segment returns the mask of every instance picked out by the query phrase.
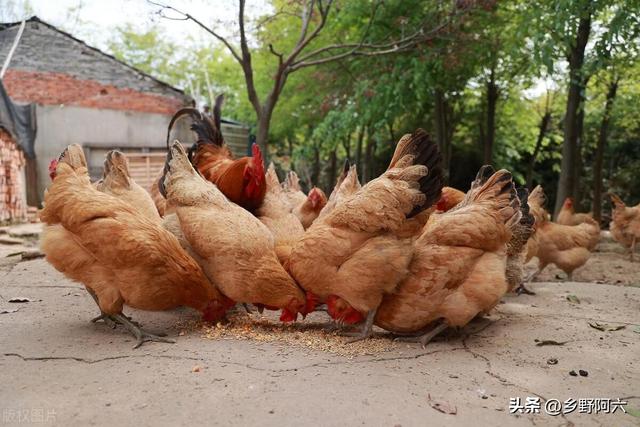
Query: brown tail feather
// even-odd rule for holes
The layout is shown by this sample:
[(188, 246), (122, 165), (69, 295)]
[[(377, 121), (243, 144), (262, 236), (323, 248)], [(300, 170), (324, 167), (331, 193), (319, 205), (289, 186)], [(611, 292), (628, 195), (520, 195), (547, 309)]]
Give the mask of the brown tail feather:
[(609, 193), (609, 197), (610, 197), (613, 204), (615, 208), (625, 208), (626, 206), (625, 204), (620, 197), (613, 193)]
[(491, 200), (498, 205), (495, 207), (500, 211), (502, 216), (506, 223), (511, 227), (521, 219), (520, 202), (513, 182), (513, 178), (511, 173), (503, 169), (493, 173), (490, 177), (486, 177), (487, 171), (484, 166), (480, 170), (474, 184), (479, 183), (475, 187), (472, 184), (472, 188), (467, 194), (467, 198), (463, 201), (462, 206), (472, 202), (478, 202), (487, 200)]
[(528, 198), (528, 202), (530, 205), (534, 205), (538, 207), (544, 207), (546, 201), (546, 197), (544, 192), (541, 186), (539, 185), (538, 185), (531, 191)]

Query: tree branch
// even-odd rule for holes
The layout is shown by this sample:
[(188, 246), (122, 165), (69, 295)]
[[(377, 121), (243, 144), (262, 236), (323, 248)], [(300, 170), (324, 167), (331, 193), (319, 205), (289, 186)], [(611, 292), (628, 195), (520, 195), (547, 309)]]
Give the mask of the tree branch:
[(271, 43), (269, 43), (268, 48), (269, 46), (269, 50), (274, 56), (278, 57), (280, 66), (283, 62), (283, 54), (276, 51)]
[(263, 113), (263, 109), (256, 91), (251, 60), (251, 55), (248, 47), (245, 29), (244, 14), (245, 0), (240, 0), (238, 18), (240, 33), (240, 44), (242, 55), (242, 59), (241, 63), (245, 77), (249, 99), (254, 108), (259, 119)]
[(302, 14), (302, 24), (300, 37), (296, 44), (296, 46), (301, 44), (304, 40), (306, 36), (313, 11), (314, 10), (315, 0), (311, 0), (310, 4), (306, 3)]
[(374, 7), (367, 26), (359, 43), (345, 44), (335, 44), (323, 47), (315, 50), (305, 55), (296, 62), (301, 62), (311, 58), (323, 52), (342, 47), (345, 48), (350, 47), (355, 48), (362, 47), (367, 37), (376, 15), (379, 7), (382, 3), (382, 1), (378, 1)]
[[(224, 44), (236, 60), (240, 63), (243, 61), (234, 48), (227, 39), (216, 32), (212, 29), (207, 26), (199, 20), (191, 15), (175, 8), (169, 5), (164, 4), (157, 2), (153, 0), (146, 0), (150, 3), (161, 8), (157, 13), (160, 16), (166, 19), (175, 20), (181, 20), (185, 21), (190, 20), (212, 35)], [(182, 18), (172, 18), (162, 13), (165, 10), (170, 10), (175, 12), (183, 16)]]
[(333, 0), (329, 0), (324, 8), (321, 0), (317, 0), (318, 10), (320, 14), (320, 22), (309, 36), (305, 38), (308, 28), (308, 26), (313, 9), (314, 0), (311, 0), (310, 11), (308, 15), (309, 19), (306, 20), (306, 23), (303, 23), (303, 28), (301, 32), (301, 36), (297, 44), (284, 62), (284, 66), (289, 66), (297, 57), (300, 53), (312, 40), (316, 38), (325, 25)]
[[(426, 33), (421, 29), (406, 37), (396, 40), (384, 43), (363, 43), (371, 25), (371, 20), (363, 37), (359, 43), (333, 44), (315, 50), (301, 57), (296, 61), (291, 64), (289, 68), (291, 72), (301, 68), (328, 63), (352, 56), (378, 56), (405, 51), (420, 43), (433, 38), (445, 28), (449, 25), (455, 13), (451, 13), (446, 21)], [(323, 53), (331, 52), (342, 49), (347, 49), (347, 51), (330, 55), (319, 59), (312, 59)], [(372, 18), (373, 19), (375, 15), (375, 9)]]

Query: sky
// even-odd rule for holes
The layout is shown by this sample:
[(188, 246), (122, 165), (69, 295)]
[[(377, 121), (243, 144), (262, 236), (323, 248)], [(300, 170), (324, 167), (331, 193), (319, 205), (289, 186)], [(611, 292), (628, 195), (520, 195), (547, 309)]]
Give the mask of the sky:
[[(98, 48), (107, 50), (107, 42), (113, 35), (113, 28), (130, 23), (134, 29), (142, 31), (154, 25), (160, 26), (163, 33), (172, 40), (179, 41), (190, 38), (203, 43), (211, 42), (211, 36), (192, 22), (164, 19), (158, 15), (159, 7), (146, 0), (0, 0), (0, 21), (17, 21), (26, 16), (36, 15), (44, 21), (59, 27)], [(233, 33), (228, 30), (235, 27), (238, 0), (157, 0), (175, 7), (196, 17), (204, 23), (213, 26), (226, 36), (233, 37)], [(248, 15), (267, 12), (270, 8), (264, 0), (248, 1), (247, 9)], [(167, 16), (176, 17), (181, 16), (166, 10)]]

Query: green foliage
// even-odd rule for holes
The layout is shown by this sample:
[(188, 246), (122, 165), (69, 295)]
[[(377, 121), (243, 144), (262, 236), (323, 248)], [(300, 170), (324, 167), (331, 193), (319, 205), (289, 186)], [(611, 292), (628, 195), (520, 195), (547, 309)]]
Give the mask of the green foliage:
[[(486, 112), (486, 86), (493, 72), (498, 91), (494, 153), (494, 166), (510, 168), (519, 182), (524, 182), (529, 161), (535, 149), (541, 118), (549, 110), (552, 119), (535, 160), (533, 182), (542, 184), (549, 195), (553, 197), (559, 172), (567, 82), (567, 55), (575, 39), (578, 19), (589, 11), (592, 16), (592, 30), (582, 75), (590, 78), (586, 91), (582, 184), (588, 202), (593, 157), (606, 91), (606, 83), (614, 73), (621, 75), (621, 83), (612, 118), (609, 144), (605, 153), (605, 186), (636, 202), (640, 200), (640, 191), (635, 184), (640, 166), (639, 83), (638, 49), (640, 8), (636, 0), (504, 0), (460, 0), (453, 2), (406, 0), (387, 0), (383, 2), (338, 0), (322, 33), (308, 47), (306, 53), (331, 44), (357, 43), (363, 40), (396, 40), (429, 23), (443, 22), (453, 6), (455, 15), (435, 36), (399, 53), (382, 56), (353, 56), (340, 61), (300, 69), (289, 75), (271, 119), (269, 139), (276, 162), (286, 168), (295, 167), (306, 180), (320, 170), (319, 180), (327, 187), (331, 181), (329, 164), (334, 152), (340, 164), (347, 155), (364, 163), (367, 147), (371, 148), (370, 164), (361, 167), (379, 173), (391, 156), (394, 142), (403, 134), (421, 126), (435, 134), (435, 92), (443, 92), (447, 110), (447, 130), (451, 136), (451, 184), (466, 189), (481, 161)], [(212, 37), (209, 45), (191, 42), (192, 48), (168, 43), (155, 27), (139, 34), (126, 25), (115, 32), (110, 47), (117, 57), (168, 82), (185, 88), (201, 104), (210, 104), (211, 94), (226, 93), (224, 115), (256, 126), (256, 113), (247, 98), (244, 76), (233, 56)], [(255, 29), (251, 43), (255, 83), (260, 100), (272, 90), (279, 54), (290, 52), (299, 38), (301, 2), (273, 0), (273, 13), (255, 18), (249, 25)], [(314, 58), (318, 59), (344, 50), (325, 51)], [(367, 25), (374, 10), (376, 19)]]

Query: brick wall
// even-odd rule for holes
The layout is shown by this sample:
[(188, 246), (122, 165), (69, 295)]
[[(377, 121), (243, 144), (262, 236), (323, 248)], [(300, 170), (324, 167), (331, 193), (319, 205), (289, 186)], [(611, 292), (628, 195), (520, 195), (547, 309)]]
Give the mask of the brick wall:
[[(149, 93), (186, 100), (188, 97), (180, 91), (134, 69), (106, 54), (45, 23), (33, 20), (27, 22), (25, 29), (11, 62), (9, 69), (17, 69), (29, 71), (44, 71), (65, 74), (83, 80), (97, 81), (102, 84), (123, 88), (130, 88), (140, 92)], [(0, 31), (0, 64), (4, 61), (17, 34), (19, 25)]]
[(24, 198), (24, 190), (22, 180), (25, 163), (25, 159), (23, 153), (19, 150), (11, 137), (4, 129), (0, 129), (0, 221), (12, 220), (12, 221), (25, 219), (27, 214), (27, 207)]
[(74, 105), (83, 107), (145, 112), (172, 115), (175, 111), (183, 106), (183, 100), (151, 93), (145, 93), (129, 88), (121, 88), (111, 85), (103, 84), (97, 81), (85, 80), (61, 73), (29, 71), (9, 69), (3, 80), (8, 93), (13, 100), (19, 102), (33, 102), (45, 105)]
[[(94, 108), (156, 113), (171, 115), (178, 109), (190, 102), (190, 98), (181, 91), (119, 61), (107, 54), (89, 46), (71, 35), (36, 19), (28, 21), (4, 79), (5, 88), (13, 99), (20, 102), (34, 102), (45, 105), (73, 105)], [(0, 64), (3, 63), (17, 34), (19, 25), (15, 25), (0, 31)]]

